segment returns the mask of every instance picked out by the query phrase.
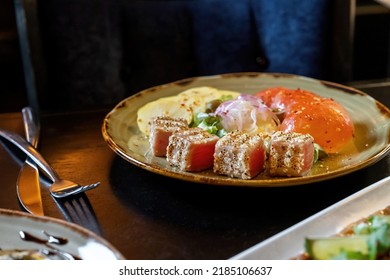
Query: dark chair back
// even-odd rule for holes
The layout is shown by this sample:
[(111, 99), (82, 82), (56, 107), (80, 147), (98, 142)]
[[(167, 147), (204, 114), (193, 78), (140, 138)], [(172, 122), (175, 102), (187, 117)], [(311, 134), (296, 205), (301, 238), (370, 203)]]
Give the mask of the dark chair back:
[(350, 81), (352, 77), (352, 50), (355, 0), (343, 1), (315, 0), (311, 1), (289, 0), (270, 1), (266, 0), (188, 0), (184, 1), (122, 0), (55, 0), (51, 1), (37, 0), (14, 0), (15, 4), (26, 83), (30, 104), (45, 111), (88, 109), (112, 106), (124, 98), (142, 89), (188, 77), (237, 72), (284, 72), (339, 82)]

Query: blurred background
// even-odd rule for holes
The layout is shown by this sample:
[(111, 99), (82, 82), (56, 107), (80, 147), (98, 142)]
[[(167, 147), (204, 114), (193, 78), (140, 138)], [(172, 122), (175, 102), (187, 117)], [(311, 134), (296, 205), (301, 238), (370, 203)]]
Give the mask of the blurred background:
[(24, 82), (22, 65), (20, 53), (18, 37), (15, 16), (13, 0), (1, 0), (0, 3), (0, 93), (2, 97), (2, 100), (0, 104), (0, 112), (7, 112), (18, 111), (20, 103), (26, 104), (27, 100)]
[[(377, 81), (386, 81), (390, 74), (390, 59), (389, 55), (390, 43), (390, 9), (376, 1), (370, 0), (356, 0), (354, 36), (353, 47), (353, 66), (352, 81), (359, 81), (370, 80)], [(0, 0), (0, 93), (2, 97), (0, 104), (0, 112), (8, 112), (19, 111), (22, 106), (27, 105), (27, 99), (25, 85), (23, 75), (23, 70), (19, 45), (13, 0)]]

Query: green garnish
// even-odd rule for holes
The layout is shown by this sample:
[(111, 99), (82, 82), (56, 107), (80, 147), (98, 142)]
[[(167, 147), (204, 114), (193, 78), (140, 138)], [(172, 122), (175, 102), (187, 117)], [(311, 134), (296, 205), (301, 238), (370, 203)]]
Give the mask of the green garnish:
[(214, 134), (221, 138), (227, 134), (227, 131), (223, 127), (221, 123), (222, 119), (220, 116), (213, 114), (218, 107), (218, 106), (224, 102), (235, 98), (231, 95), (222, 95), (219, 99), (215, 99), (210, 101), (206, 103), (206, 112), (201, 112), (195, 115), (194, 119), (190, 127), (199, 127), (212, 134)]
[(226, 130), (222, 127), (221, 120), (222, 120), (220, 116), (217, 116), (211, 113), (205, 113), (201, 112), (196, 115), (193, 122), (192, 127), (199, 127), (212, 134), (214, 134), (221, 138), (222, 137), (227, 134)]
[(389, 217), (383, 216), (374, 216), (369, 219), (369, 230), (370, 232), (368, 240), (368, 246), (370, 255), (370, 259), (374, 259), (378, 256), (380, 256), (390, 251), (390, 221)]
[(221, 102), (223, 102), (234, 99), (235, 98), (231, 95), (222, 95), (220, 98)]
[(329, 155), (326, 152), (319, 144), (315, 143), (314, 144), (314, 163), (315, 163), (319, 160), (327, 157)]

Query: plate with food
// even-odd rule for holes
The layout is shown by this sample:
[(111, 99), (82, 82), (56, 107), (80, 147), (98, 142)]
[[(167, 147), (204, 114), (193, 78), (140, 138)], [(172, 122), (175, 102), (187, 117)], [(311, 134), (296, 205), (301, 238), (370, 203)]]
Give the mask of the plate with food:
[(0, 260), (15, 260), (19, 259), (26, 260), (115, 260), (124, 259), (123, 255), (107, 241), (90, 231), (77, 225), (53, 218), (40, 216), (34, 216), (23, 212), (5, 209), (0, 209)]
[(361, 260), (390, 259), (390, 176), (352, 195), (283, 231), (232, 257), (231, 259), (260, 260), (329, 260)]
[(190, 78), (146, 89), (121, 101), (106, 115), (102, 127), (102, 134), (111, 149), (129, 162), (154, 173), (182, 180), (206, 184), (257, 187), (290, 186), (315, 182), (337, 177), (359, 170), (375, 163), (384, 157), (390, 150), (390, 110), (378, 101), (361, 91), (343, 85), (290, 74), (268, 73), (234, 73), (220, 75)]

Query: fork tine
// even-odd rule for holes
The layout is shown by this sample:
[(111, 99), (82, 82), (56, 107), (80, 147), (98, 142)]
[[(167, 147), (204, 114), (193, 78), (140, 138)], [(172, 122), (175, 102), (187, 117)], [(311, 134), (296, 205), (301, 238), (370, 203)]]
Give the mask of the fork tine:
[(94, 211), (92, 206), (88, 198), (84, 192), (67, 198), (59, 199), (54, 199), (54, 200), (62, 213), (66, 220), (84, 227), (94, 232), (99, 235), (101, 235), (101, 230)]

